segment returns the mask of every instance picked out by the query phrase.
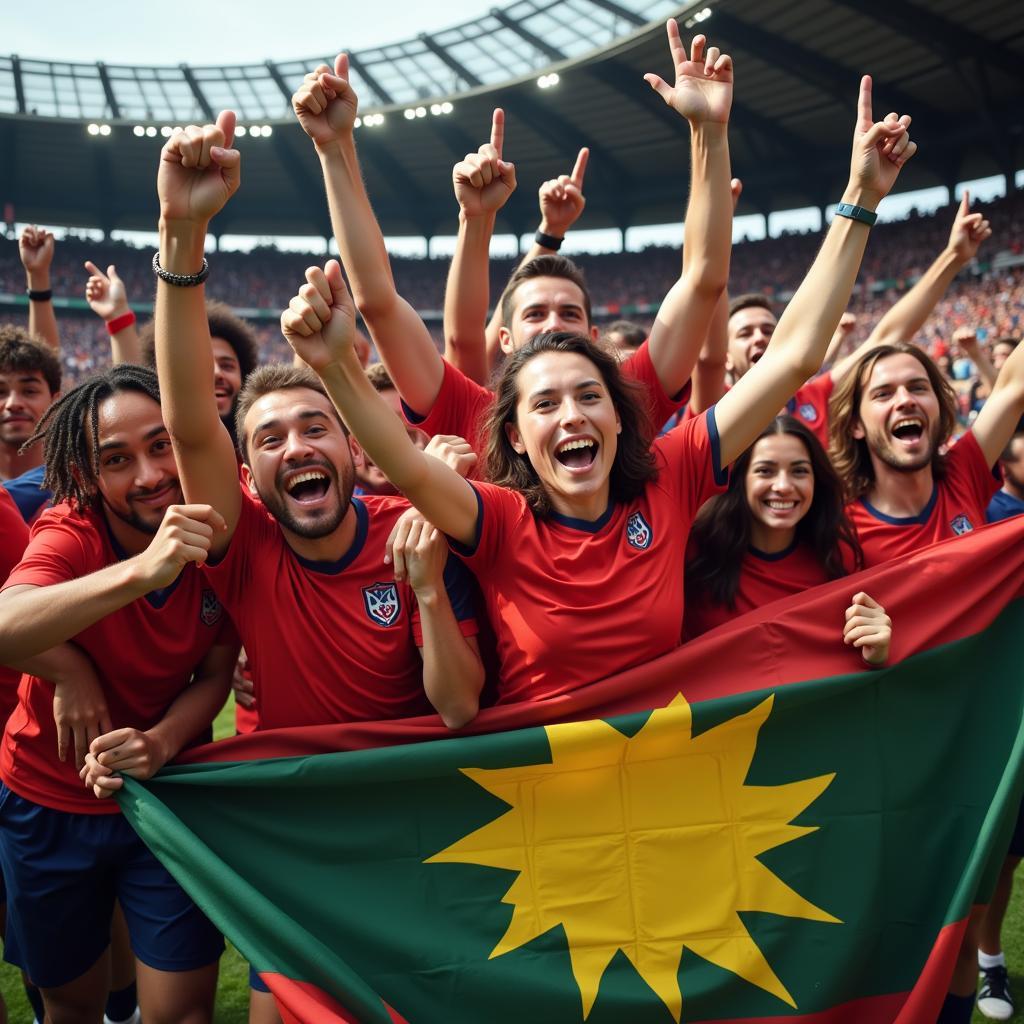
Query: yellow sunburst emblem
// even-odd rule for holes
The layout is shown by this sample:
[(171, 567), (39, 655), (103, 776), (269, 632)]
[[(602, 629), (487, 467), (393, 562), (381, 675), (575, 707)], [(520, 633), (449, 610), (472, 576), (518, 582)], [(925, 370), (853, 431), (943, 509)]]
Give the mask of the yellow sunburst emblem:
[(789, 824), (829, 786), (835, 773), (776, 786), (745, 786), (759, 731), (774, 706), (771, 695), (751, 710), (693, 737), (690, 706), (680, 694), (665, 708), (656, 710), (631, 739), (601, 720), (546, 727), (552, 763), (492, 770), (464, 768), (462, 773), (511, 806), (509, 811), (427, 860), (488, 866), (519, 872), (502, 901), (514, 905), (511, 923), (489, 957), (504, 955), (561, 924), (567, 939), (574, 977), (580, 990), (584, 1020), (593, 1008), (604, 972), (619, 949), (679, 1022), (683, 1004), (677, 976), (684, 948), (797, 1007), (742, 922), (740, 912), (757, 911), (830, 923), (842, 923), (799, 895), (759, 862), (758, 855), (817, 830)]

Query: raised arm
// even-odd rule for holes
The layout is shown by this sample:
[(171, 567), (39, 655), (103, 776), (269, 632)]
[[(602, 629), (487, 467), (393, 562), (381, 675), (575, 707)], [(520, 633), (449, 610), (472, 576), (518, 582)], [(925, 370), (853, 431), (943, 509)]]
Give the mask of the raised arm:
[(479, 384), (485, 384), (490, 374), (485, 332), (489, 294), (489, 248), (497, 213), (516, 189), (515, 166), (503, 160), (504, 112), (500, 107), (493, 111), (490, 142), (468, 155), (453, 167), (453, 185), (460, 209), (457, 243), (447, 278), (444, 311), (445, 357), (455, 367)]
[[(557, 253), (568, 232), (583, 212), (586, 201), (583, 192), (583, 184), (590, 153), (586, 146), (579, 150), (571, 175), (563, 174), (543, 182), (538, 191), (540, 218), (538, 230), (531, 244), (519, 263), (520, 267), (541, 255)], [(487, 364), (489, 369), (497, 365), (501, 357), (500, 331), (503, 325), (502, 308), (503, 293), (499, 299), (486, 329)]]
[(1018, 345), (1009, 356), (998, 373), (992, 392), (980, 410), (971, 429), (989, 465), (993, 466), (1013, 435), (1024, 412), (1024, 345)]
[(471, 544), (475, 537), (478, 515), (477, 499), (471, 485), (441, 461), (425, 454), (410, 441), (405, 426), (369, 382), (352, 348), (355, 309), (336, 260), (329, 260), (323, 271), (315, 267), (307, 270), (307, 281), (314, 289), (304, 290), (292, 300), (281, 321), (283, 334), (294, 350), (321, 378), (335, 406), (364, 450), (385, 475), (435, 527), (462, 543)]
[(971, 327), (961, 327), (954, 331), (951, 341), (960, 346), (969, 359), (973, 362), (977, 370), (979, 379), (991, 391), (995, 386), (998, 374), (989, 357), (980, 344), (975, 329)]
[(60, 346), (59, 335), (52, 297), (52, 288), (50, 271), (56, 242), (52, 233), (34, 226), (24, 228), (19, 240), (19, 255), (26, 274), (26, 283), (29, 294), (29, 331), (58, 351)]
[(733, 90), (733, 60), (714, 46), (705, 49), (706, 39), (700, 34), (693, 39), (689, 60), (675, 18), (665, 23), (676, 77), (672, 86), (653, 73), (644, 78), (669, 106), (688, 120), (691, 131), (691, 188), (684, 226), (684, 273), (664, 299), (648, 339), (650, 358), (666, 395), (676, 395), (689, 380), (708, 332), (715, 308), (727, 285), (731, 244), (733, 199), (730, 186), (730, 168), (727, 130)]
[(910, 342), (919, 332), (955, 277), (976, 256), (980, 244), (992, 234), (989, 222), (979, 213), (971, 213), (969, 192), (965, 191), (955, 217), (947, 245), (914, 286), (885, 313), (867, 340), (848, 356), (838, 361), (831, 370), (834, 381), (838, 382), (855, 365), (866, 351), (884, 344), (900, 341)]
[(313, 140), (323, 171), (333, 229), (343, 263), (351, 281), (353, 296), (380, 356), (402, 398), (416, 412), (426, 414), (432, 407), (443, 382), (444, 364), (424, 323), (410, 305), (397, 294), (383, 237), (372, 210), (361, 175), (353, 135), (358, 100), (348, 80), (348, 57), (343, 53), (336, 58), (334, 71), (323, 64), (307, 76), (293, 98), (293, 108), (306, 134)]
[[(862, 259), (870, 227), (864, 222), (844, 216), (834, 217), (818, 255), (779, 322), (765, 354), (715, 406), (722, 464), (731, 463), (750, 445), (799, 387), (817, 371), (851, 294)], [(882, 122), (872, 123), (871, 78), (865, 75), (861, 83), (849, 181), (841, 202), (871, 213), (891, 189), (903, 165), (918, 148), (909, 138), (909, 116), (891, 116)]]
[[(242, 502), (233, 443), (218, 414), (214, 389), (214, 360), (205, 303), (205, 285), (180, 286), (158, 277), (155, 310), (155, 345), (164, 421), (171, 436), (186, 500), (212, 506), (224, 519), (225, 527), (214, 539), (211, 555), (215, 558), (224, 552), (237, 524)], [(174, 275), (196, 275), (202, 269), (208, 223), (238, 188), (240, 178), (240, 155), (231, 147), (236, 116), (230, 111), (221, 113), (216, 125), (193, 126), (174, 134), (162, 149), (157, 185), (160, 204), (160, 267)]]
[(113, 264), (109, 265), (105, 274), (91, 261), (85, 261), (84, 266), (90, 275), (85, 285), (85, 297), (90, 307), (104, 322), (110, 337), (112, 363), (116, 365), (122, 363), (141, 363), (141, 347), (136, 324), (136, 318), (129, 305), (125, 286)]

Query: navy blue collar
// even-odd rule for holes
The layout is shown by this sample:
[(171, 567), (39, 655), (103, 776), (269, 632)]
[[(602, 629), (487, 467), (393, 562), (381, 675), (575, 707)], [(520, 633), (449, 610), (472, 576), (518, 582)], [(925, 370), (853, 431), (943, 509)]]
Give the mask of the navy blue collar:
[(880, 521), (891, 525), (902, 526), (918, 525), (926, 523), (933, 511), (937, 501), (939, 491), (938, 482), (934, 482), (932, 493), (924, 509), (918, 514), (914, 516), (898, 517), (888, 515), (875, 508), (864, 496), (859, 501), (872, 516)]
[[(184, 567), (174, 581), (166, 587), (152, 591), (144, 595), (145, 599), (153, 608), (158, 609), (163, 607), (180, 583), (185, 570)], [(98, 512), (105, 528), (118, 561), (124, 561), (131, 557), (117, 540), (110, 526), (105, 509), (101, 505)]]
[(764, 561), (771, 562), (782, 560), (793, 552), (797, 547), (799, 543), (799, 537), (795, 534), (793, 541), (784, 549), (775, 553), (771, 553), (765, 552), (751, 545), (748, 548), (749, 553), (754, 557)]
[(351, 502), (356, 514), (356, 531), (351, 546), (340, 559), (332, 561), (318, 561), (305, 558), (292, 551), (295, 558), (302, 566), (312, 571), (328, 575), (337, 575), (346, 569), (355, 559), (364, 547), (368, 532), (369, 515), (365, 504), (358, 498), (353, 495)]
[(549, 518), (555, 522), (575, 530), (590, 533), (597, 533), (610, 521), (615, 509), (615, 504), (611, 502), (603, 514), (596, 521), (591, 521), (570, 517), (555, 511), (549, 512)]

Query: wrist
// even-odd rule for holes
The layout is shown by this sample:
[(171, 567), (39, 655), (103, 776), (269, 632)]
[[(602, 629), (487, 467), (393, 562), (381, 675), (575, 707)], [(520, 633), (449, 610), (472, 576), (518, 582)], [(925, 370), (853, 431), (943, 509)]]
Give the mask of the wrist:
[(354, 148), (353, 132), (349, 130), (329, 139), (323, 140), (313, 140), (316, 153), (322, 163), (330, 162), (343, 156), (343, 147)]
[(160, 265), (162, 269), (175, 274), (191, 275), (199, 272), (203, 262), (208, 221), (172, 220), (162, 217), (159, 223), (159, 241)]
[(417, 603), (421, 610), (425, 608), (434, 609), (438, 607), (440, 596), (439, 589), (435, 583), (421, 585), (418, 589), (414, 584), (412, 589), (416, 598)]
[(944, 264), (955, 266), (959, 268), (967, 265), (971, 260), (971, 256), (962, 254), (953, 246), (949, 245), (943, 251), (940, 258)]
[(546, 235), (563, 240), (572, 224), (553, 222), (542, 216), (537, 233)]
[(860, 207), (871, 212), (875, 212), (879, 203), (883, 197), (881, 193), (866, 187), (857, 182), (851, 181), (847, 186), (841, 198), (841, 202)]
[(710, 145), (720, 145), (726, 142), (728, 137), (728, 122), (708, 121), (697, 121), (689, 120), (692, 141), (696, 143), (702, 143)]
[(114, 306), (109, 314), (103, 317), (104, 321), (108, 324), (132, 313), (130, 306), (126, 301)]
[(27, 288), (33, 291), (45, 291), (51, 289), (51, 279), (49, 269), (41, 270), (26, 271), (26, 280)]

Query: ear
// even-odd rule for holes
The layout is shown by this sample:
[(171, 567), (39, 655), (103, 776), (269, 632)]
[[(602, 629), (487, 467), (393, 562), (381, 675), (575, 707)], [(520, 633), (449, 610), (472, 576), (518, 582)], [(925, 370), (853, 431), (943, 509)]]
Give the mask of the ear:
[(251, 469), (247, 463), (242, 463), (241, 470), (242, 481), (252, 497), (257, 498), (259, 497), (256, 487)]
[(592, 325), (590, 328), (590, 340), (596, 343), (599, 339), (600, 332), (596, 325)]
[(526, 447), (519, 432), (517, 426), (513, 423), (509, 422), (504, 425), (506, 436), (511, 446), (519, 455), (526, 455)]
[(363, 468), (365, 464), (365, 459), (363, 451), (357, 440), (351, 434), (347, 437), (352, 458), (353, 466), (358, 469)]
[(513, 342), (513, 337), (511, 331), (503, 325), (499, 327), (498, 337), (501, 350), (505, 355), (509, 355), (513, 354), (515, 350)]
[(859, 417), (852, 422), (850, 430), (853, 437), (858, 440), (865, 439), (866, 432)]

